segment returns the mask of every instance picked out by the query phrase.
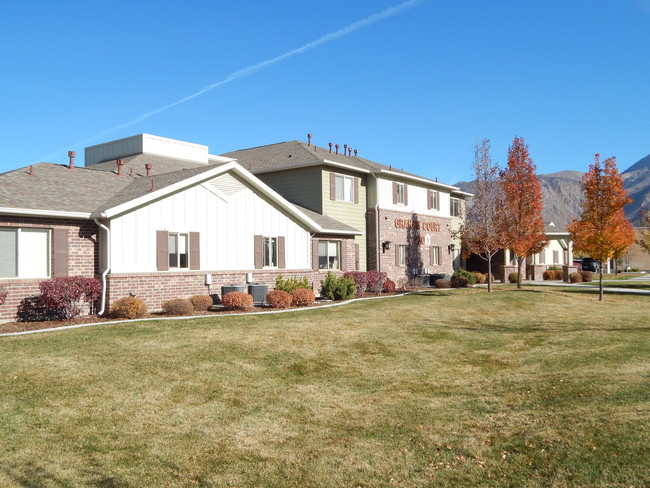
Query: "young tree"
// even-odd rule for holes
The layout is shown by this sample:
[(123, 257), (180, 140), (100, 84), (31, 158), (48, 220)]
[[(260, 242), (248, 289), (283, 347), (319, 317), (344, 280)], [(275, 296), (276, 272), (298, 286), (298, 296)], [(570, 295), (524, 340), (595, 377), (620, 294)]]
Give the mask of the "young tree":
[(596, 154), (593, 163), (583, 178), (582, 187), (585, 197), (582, 206), (582, 215), (580, 220), (573, 220), (567, 227), (572, 236), (574, 243), (574, 249), (590, 255), (599, 262), (599, 300), (603, 301), (603, 268), (602, 264), (613, 257), (622, 255), (635, 241), (634, 229), (624, 214), (624, 206), (633, 201), (628, 198), (623, 186), (623, 181), (617, 170), (615, 158), (608, 158), (601, 164), (599, 160), (600, 155)]
[(515, 253), (518, 265), (518, 277), (517, 288), (521, 289), (522, 265), (527, 257), (542, 250), (548, 243), (544, 230), (544, 226), (541, 213), (543, 203), (540, 183), (535, 173), (537, 168), (529, 155), (528, 147), (525, 143), (523, 138), (515, 137), (508, 151), (508, 161), (506, 169), (501, 172), (501, 186), (504, 193), (505, 201), (503, 210), (506, 221), (505, 234), (508, 248)]
[(474, 195), (468, 205), (466, 213), (466, 220), (455, 234), (461, 239), (468, 254), (475, 254), (487, 261), (488, 269), (488, 291), (492, 292), (492, 258), (506, 243), (502, 216), (503, 196), (499, 183), (499, 168), (497, 163), (492, 161), (490, 153), (490, 139), (484, 139), (479, 143), (474, 144), (474, 161), (472, 165), (475, 173), (475, 188)]

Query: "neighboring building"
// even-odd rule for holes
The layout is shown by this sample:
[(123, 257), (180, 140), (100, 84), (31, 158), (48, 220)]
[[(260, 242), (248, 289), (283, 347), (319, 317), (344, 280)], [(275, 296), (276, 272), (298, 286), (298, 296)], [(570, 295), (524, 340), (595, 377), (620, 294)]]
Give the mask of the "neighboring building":
[[(638, 269), (639, 270), (650, 271), (650, 254), (644, 251), (639, 244), (635, 242), (628, 250), (626, 254), (622, 259), (622, 270)], [(643, 227), (635, 227), (636, 240), (640, 239), (640, 232), (648, 229)]]
[(329, 150), (313, 145), (308, 135), (308, 142), (292, 141), (229, 152), (221, 155), (235, 160), (289, 200), (315, 212), (335, 219), (361, 231), (355, 238), (355, 261), (357, 270), (377, 270), (386, 272), (390, 278), (398, 283), (413, 275), (424, 274), (451, 274), (454, 268), (460, 266), (460, 242), (452, 238), (452, 231), (456, 229), (462, 220), (465, 198), (470, 195), (455, 187), (409, 173), (359, 157), (357, 151), (345, 146), (340, 154), (338, 145), (329, 144)]
[(75, 167), (73, 153), (68, 165), (42, 163), (0, 174), (0, 284), (9, 291), (8, 300), (0, 309), (0, 320), (13, 319), (21, 299), (38, 293), (38, 282), (50, 277), (76, 275), (103, 277), (103, 303), (107, 306), (120, 296), (134, 295), (145, 300), (151, 310), (158, 310), (164, 300), (198, 294), (220, 295), (222, 285), (252, 282), (272, 285), (277, 275), (307, 276), (317, 289), (324, 275), (323, 267), (343, 271), (356, 268), (355, 237), (361, 233), (352, 226), (291, 203), (230, 158), (210, 155), (205, 146), (143, 134), (85, 149), (87, 167)]

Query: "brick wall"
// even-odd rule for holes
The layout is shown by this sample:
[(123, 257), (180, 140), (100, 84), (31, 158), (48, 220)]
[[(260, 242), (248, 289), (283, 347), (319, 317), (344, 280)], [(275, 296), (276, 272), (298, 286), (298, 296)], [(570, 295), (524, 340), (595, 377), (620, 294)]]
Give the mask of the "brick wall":
[[(451, 234), (451, 219), (382, 209), (368, 209), (367, 216), (369, 269), (376, 269), (377, 252), (379, 257), (379, 270), (387, 273), (388, 278), (399, 284), (408, 278), (412, 269), (417, 267), (421, 270), (428, 267), (430, 273), (442, 273), (449, 274), (453, 273), (453, 257), (447, 248), (452, 241)], [(396, 256), (400, 245), (407, 245), (407, 266), (398, 266)], [(430, 263), (430, 249), (433, 245), (440, 247), (440, 264), (436, 266)], [(379, 230), (379, 242), (376, 247), (373, 243), (378, 220)], [(391, 241), (391, 249), (383, 249), (382, 242)], [(375, 212), (379, 212), (377, 220)]]
[[(68, 275), (97, 276), (98, 272), (98, 253), (97, 236), (98, 228), (94, 222), (84, 220), (10, 216), (0, 215), (0, 227), (25, 228), (36, 228), (49, 229), (62, 228), (67, 229), (69, 250), (68, 255)], [(19, 304), (24, 297), (39, 294), (39, 284), (43, 279), (13, 279), (0, 279), (0, 284), (9, 292), (5, 304), (0, 307), (0, 321), (6, 321), (14, 319)], [(53, 254), (51, 251), (51, 258), (50, 269), (53, 269)]]

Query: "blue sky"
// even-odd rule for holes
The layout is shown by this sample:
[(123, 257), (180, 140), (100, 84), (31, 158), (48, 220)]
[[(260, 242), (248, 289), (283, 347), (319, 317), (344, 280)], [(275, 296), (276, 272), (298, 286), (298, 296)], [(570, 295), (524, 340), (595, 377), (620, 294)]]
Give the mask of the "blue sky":
[(328, 141), (357, 148), (361, 156), (448, 183), (471, 179), (474, 141), (491, 138), (493, 157), (502, 164), (514, 135), (524, 137), (540, 174), (570, 169), (585, 171), (596, 153), (616, 157), (621, 171), (650, 153), (650, 0), (550, 0), (543, 2), (468, 0), (279, 1), (94, 2), (64, 1), (3, 2), (0, 8), (0, 94), (2, 146), (0, 173), (41, 161), (67, 163), (67, 150), (76, 150), (82, 164), (83, 147), (144, 132), (208, 145), (212, 154), (313, 136), (313, 143), (327, 148)]

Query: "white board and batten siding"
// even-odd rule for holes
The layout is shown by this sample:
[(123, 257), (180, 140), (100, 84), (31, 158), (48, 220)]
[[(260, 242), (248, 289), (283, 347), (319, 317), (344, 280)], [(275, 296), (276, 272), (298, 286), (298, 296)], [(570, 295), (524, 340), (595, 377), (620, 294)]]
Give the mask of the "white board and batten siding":
[(254, 270), (254, 235), (272, 237), (285, 236), (286, 269), (307, 269), (311, 267), (310, 250), (310, 232), (229, 172), (204, 183), (193, 186), (112, 219), (111, 224), (111, 270), (115, 273), (156, 272), (156, 232), (162, 230), (181, 233), (200, 232), (200, 269), (204, 271)]
[(439, 191), (440, 201), (438, 210), (433, 209), (429, 209), (427, 201), (429, 188), (412, 183), (404, 180), (398, 182), (408, 184), (407, 194), (408, 196), (406, 205), (393, 203), (393, 180), (378, 177), (377, 182), (378, 187), (377, 192), (378, 203), (380, 208), (404, 212), (414, 212), (418, 214), (445, 217), (449, 217), (450, 213), (450, 193), (441, 188), (434, 191)]

